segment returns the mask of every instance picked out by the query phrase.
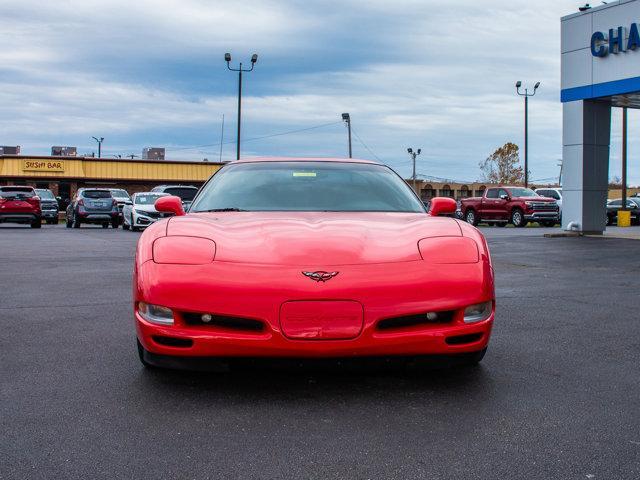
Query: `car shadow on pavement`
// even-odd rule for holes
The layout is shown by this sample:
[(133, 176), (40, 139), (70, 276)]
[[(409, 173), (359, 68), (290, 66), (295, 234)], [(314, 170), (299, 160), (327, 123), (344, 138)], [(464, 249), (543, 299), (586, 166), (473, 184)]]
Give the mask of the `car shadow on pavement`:
[(491, 389), (492, 381), (487, 368), (480, 365), (472, 366), (456, 366), (445, 368), (430, 366), (377, 365), (343, 368), (339, 366), (305, 366), (299, 367), (245, 367), (225, 372), (200, 372), (156, 369), (140, 369), (141, 388), (155, 390), (163, 394), (179, 395), (186, 392), (191, 400), (201, 394), (207, 399), (235, 397), (245, 399), (249, 397), (255, 400), (284, 400), (294, 398), (355, 397), (377, 395), (410, 395), (418, 393), (428, 393), (432, 395), (451, 395), (481, 393)]

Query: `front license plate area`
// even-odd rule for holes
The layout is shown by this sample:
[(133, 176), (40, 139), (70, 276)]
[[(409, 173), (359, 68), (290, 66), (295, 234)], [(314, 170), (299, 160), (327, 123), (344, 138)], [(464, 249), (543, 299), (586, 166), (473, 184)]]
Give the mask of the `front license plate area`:
[(359, 335), (363, 326), (363, 308), (360, 302), (344, 300), (336, 301), (291, 301), (283, 303), (280, 310), (280, 325), (283, 333), (287, 338), (302, 340), (340, 340), (353, 339)]

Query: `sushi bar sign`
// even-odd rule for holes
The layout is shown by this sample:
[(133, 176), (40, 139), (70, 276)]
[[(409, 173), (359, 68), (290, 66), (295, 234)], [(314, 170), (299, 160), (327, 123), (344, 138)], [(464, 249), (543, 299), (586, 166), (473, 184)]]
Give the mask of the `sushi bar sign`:
[(22, 171), (52, 172), (64, 172), (64, 161), (54, 160), (24, 160)]

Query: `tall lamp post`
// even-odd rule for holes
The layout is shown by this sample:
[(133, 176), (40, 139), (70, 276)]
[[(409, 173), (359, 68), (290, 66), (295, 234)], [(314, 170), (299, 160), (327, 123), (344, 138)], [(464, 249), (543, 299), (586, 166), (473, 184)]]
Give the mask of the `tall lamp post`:
[(346, 123), (348, 130), (348, 146), (349, 158), (352, 158), (352, 144), (351, 131), (350, 114), (348, 113), (343, 113), (342, 116), (342, 120)]
[(531, 94), (526, 87), (523, 92), (521, 92), (520, 89), (522, 85), (522, 81), (517, 81), (515, 86), (518, 95), (524, 97), (524, 101), (525, 107), (524, 106), (525, 126), (524, 159), (524, 171), (525, 179), (524, 177), (525, 188), (528, 187), (528, 177), (529, 173), (528, 166), (528, 98), (534, 96), (536, 92), (540, 85), (540, 82), (537, 82), (534, 86), (533, 92)]
[(101, 146), (104, 140), (104, 137), (96, 138), (98, 137), (92, 137), (98, 144), (98, 158), (101, 158)]
[(422, 149), (418, 149), (414, 152), (412, 148), (408, 148), (407, 151), (412, 159), (413, 164), (413, 168), (412, 181), (414, 191), (416, 191), (416, 159), (417, 155), (420, 155)]
[(240, 160), (240, 152), (241, 130), (241, 107), (242, 85), (242, 72), (249, 72), (253, 70), (258, 57), (258, 54), (253, 54), (251, 58), (251, 68), (247, 69), (242, 67), (242, 63), (239, 63), (239, 68), (233, 68), (230, 66), (231, 58), (231, 53), (225, 53), (225, 60), (227, 64), (228, 70), (238, 72), (238, 97), (237, 120), (237, 159)]

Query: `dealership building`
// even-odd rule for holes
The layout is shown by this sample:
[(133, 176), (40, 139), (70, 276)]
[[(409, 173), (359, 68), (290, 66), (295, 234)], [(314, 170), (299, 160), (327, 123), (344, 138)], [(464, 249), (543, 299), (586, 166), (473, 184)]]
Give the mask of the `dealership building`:
[(563, 109), (563, 228), (595, 233), (604, 232), (609, 166), (612, 107), (640, 108), (640, 34), (638, 24), (640, 20), (640, 0), (621, 0), (591, 8), (563, 17), (561, 21), (561, 98)]
[(72, 156), (31, 156), (12, 154), (0, 155), (0, 185), (29, 185), (38, 188), (48, 188), (65, 200), (73, 197), (78, 188), (91, 187), (123, 188), (131, 193), (149, 190), (155, 186), (163, 184), (182, 184), (200, 186), (224, 164), (203, 161), (195, 162), (146, 159), (139, 160)]

